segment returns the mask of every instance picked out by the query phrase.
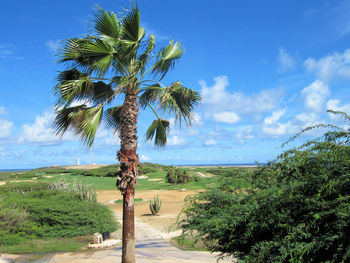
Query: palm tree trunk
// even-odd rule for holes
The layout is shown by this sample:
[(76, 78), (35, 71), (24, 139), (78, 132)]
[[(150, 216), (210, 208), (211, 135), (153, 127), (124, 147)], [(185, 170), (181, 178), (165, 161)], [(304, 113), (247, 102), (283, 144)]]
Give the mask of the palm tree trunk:
[(134, 213), (134, 198), (135, 190), (134, 188), (137, 181), (137, 177), (139, 161), (138, 156), (136, 153), (137, 147), (137, 123), (138, 109), (137, 96), (132, 94), (127, 94), (123, 105), (120, 136), (121, 142), (121, 148), (117, 155), (120, 162), (120, 173), (117, 180), (117, 185), (123, 196), (123, 221), (122, 244), (122, 263), (135, 263), (135, 236)]

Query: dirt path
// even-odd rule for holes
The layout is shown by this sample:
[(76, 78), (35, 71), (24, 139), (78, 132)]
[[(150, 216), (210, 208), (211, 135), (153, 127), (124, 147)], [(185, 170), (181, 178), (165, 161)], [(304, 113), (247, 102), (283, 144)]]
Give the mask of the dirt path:
[[(135, 223), (136, 231), (136, 259), (137, 263), (196, 263), (216, 263), (216, 257), (213, 255), (207, 252), (183, 251), (173, 246), (162, 237), (162, 232), (160, 232), (138, 218), (137, 217)], [(122, 251), (120, 247), (98, 251), (89, 250), (89, 251), (77, 253), (61, 253), (53, 255), (50, 259), (47, 259), (43, 262), (56, 263), (91, 263), (95, 262), (102, 263), (120, 262)], [(119, 212), (115, 212), (116, 217), (120, 222), (122, 214)], [(232, 262), (231, 260), (227, 259), (220, 262)]]

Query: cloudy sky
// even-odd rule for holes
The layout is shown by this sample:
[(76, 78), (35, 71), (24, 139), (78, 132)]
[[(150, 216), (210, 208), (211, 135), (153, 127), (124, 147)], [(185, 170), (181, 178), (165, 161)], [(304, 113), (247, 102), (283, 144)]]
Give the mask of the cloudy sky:
[[(167, 164), (208, 164), (265, 162), (274, 158), (281, 152), (281, 144), (303, 127), (322, 122), (339, 121), (326, 113), (326, 109), (341, 110), (350, 113), (350, 96), (348, 90), (350, 83), (350, 2), (341, 0), (323, 1), (319, 0), (301, 1), (241, 1), (223, 0), (214, 2), (209, 0), (197, 1), (180, 0), (174, 1), (138, 0), (142, 24), (148, 32), (155, 34), (159, 46), (165, 45), (172, 39), (182, 42), (185, 52), (184, 56), (164, 82), (169, 83), (179, 80), (188, 87), (200, 91), (204, 99), (194, 115), (195, 120), (191, 128), (172, 126), (167, 147), (161, 151), (144, 140), (144, 132), (154, 117), (148, 112), (141, 113), (139, 119), (139, 155), (141, 160)], [(90, 163), (90, 151), (74, 136), (68, 135), (59, 140), (51, 127), (54, 99), (52, 90), (58, 72), (64, 68), (56, 62), (57, 48), (61, 40), (81, 36), (91, 31), (91, 16), (96, 3), (105, 9), (118, 13), (131, 4), (125, 0), (102, 1), (78, 0), (42, 1), (17, 1), (1, 0), (0, 23), (1, 30), (0, 45), (0, 169), (19, 168), (31, 168), (59, 164), (75, 164), (79, 157), (82, 164)], [(106, 127), (101, 127), (92, 151), (93, 161), (97, 163), (114, 163), (119, 142)], [(309, 137), (305, 136), (295, 144)]]

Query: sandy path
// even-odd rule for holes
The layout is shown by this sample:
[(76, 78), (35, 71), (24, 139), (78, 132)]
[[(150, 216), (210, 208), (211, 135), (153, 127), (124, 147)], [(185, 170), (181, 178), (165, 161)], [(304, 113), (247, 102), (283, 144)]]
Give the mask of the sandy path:
[[(216, 259), (215, 255), (205, 252), (187, 251), (183, 251), (175, 247), (163, 239), (161, 232), (153, 228), (149, 225), (138, 218), (135, 219), (136, 240), (136, 261), (139, 263), (184, 263), (215, 263)], [(122, 253), (121, 246), (113, 249), (108, 249), (100, 251), (90, 251), (79, 253), (66, 253), (56, 254), (44, 262), (55, 263), (90, 263), (97, 262), (101, 263), (120, 262)], [(120, 222), (122, 214), (119, 212), (115, 212), (116, 217)], [(226, 258), (223, 262), (233, 262)]]

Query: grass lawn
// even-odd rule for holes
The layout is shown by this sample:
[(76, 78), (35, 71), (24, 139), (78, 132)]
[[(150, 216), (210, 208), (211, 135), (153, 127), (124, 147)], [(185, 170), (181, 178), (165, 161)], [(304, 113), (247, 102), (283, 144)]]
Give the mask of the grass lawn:
[(69, 252), (78, 251), (84, 249), (89, 242), (93, 242), (92, 234), (86, 236), (82, 236), (70, 238), (61, 238), (39, 239), (29, 240), (16, 245), (1, 246), (1, 252), (4, 253), (16, 254), (29, 253), (50, 253), (65, 252)]
[[(157, 166), (153, 164), (143, 164), (141, 169), (145, 170), (146, 173), (142, 173), (148, 178), (139, 178), (136, 190), (178, 190), (184, 188), (190, 190), (204, 189), (210, 187), (215, 187), (218, 183), (221, 174), (234, 171), (235, 183), (234, 187), (239, 188), (250, 188), (251, 186), (247, 179), (246, 175), (252, 172), (254, 168), (202, 168), (186, 168), (189, 174), (196, 176), (200, 180), (184, 184), (175, 185), (166, 182), (165, 179), (167, 172), (165, 166)], [(7, 180), (30, 180), (37, 177), (36, 181), (61, 182), (65, 182), (71, 185), (75, 180), (96, 187), (96, 190), (117, 190), (115, 177), (110, 177), (111, 170), (115, 169), (117, 172), (117, 165), (112, 165), (93, 170), (78, 170), (59, 168), (42, 168), (30, 171), (12, 172), (8, 172), (0, 173), (0, 178)], [(210, 176), (206, 177), (202, 177), (198, 172)], [(152, 171), (147, 173), (147, 169)]]

